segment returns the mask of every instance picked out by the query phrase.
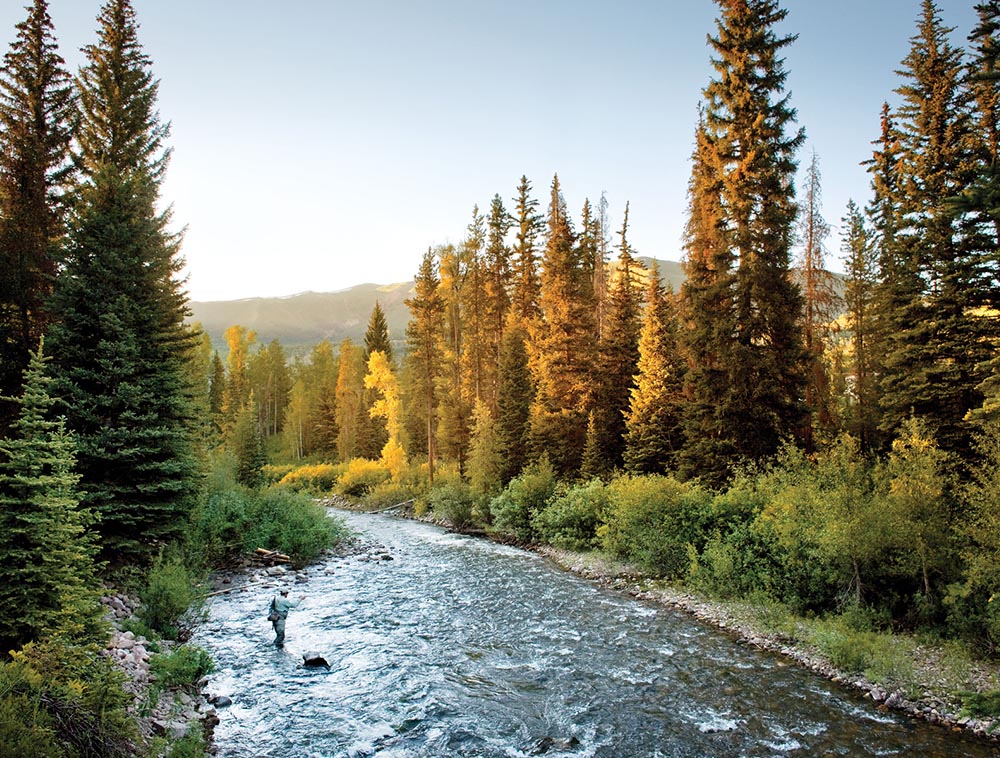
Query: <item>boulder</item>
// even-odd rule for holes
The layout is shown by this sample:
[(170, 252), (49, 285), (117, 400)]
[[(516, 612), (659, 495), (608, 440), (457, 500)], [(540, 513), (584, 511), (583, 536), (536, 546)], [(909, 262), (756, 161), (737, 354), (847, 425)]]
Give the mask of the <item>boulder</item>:
[(330, 665), (320, 653), (314, 651), (310, 651), (303, 654), (304, 664), (307, 667), (323, 667), (328, 670), (330, 669)]

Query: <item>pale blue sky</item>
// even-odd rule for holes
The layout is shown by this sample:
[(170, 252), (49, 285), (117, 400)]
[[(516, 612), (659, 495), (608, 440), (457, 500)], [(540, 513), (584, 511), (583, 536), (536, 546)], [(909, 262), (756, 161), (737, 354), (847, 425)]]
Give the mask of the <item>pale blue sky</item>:
[[(143, 45), (161, 82), (160, 111), (171, 123), (174, 154), (164, 191), (179, 225), (188, 225), (184, 248), (192, 300), (226, 299), (342, 289), (363, 282), (390, 283), (411, 278), (427, 246), (462, 240), (475, 203), (485, 210), (497, 192), (511, 209), (518, 179), (526, 173), (543, 208), (556, 171), (575, 222), (586, 196), (595, 201), (606, 191), (614, 230), (619, 228), (626, 200), (630, 202), (630, 242), (641, 254), (680, 261), (690, 155), (697, 104), (711, 74), (706, 35), (715, 31), (716, 5), (710, 0), (513, 0), (501, 3), (470, 0), (286, 0), (134, 0)], [(789, 15), (781, 31), (800, 35), (786, 53), (789, 90), (808, 140), (799, 162), (806, 164), (812, 149), (821, 157), (825, 218), (836, 226), (850, 197), (867, 202), (869, 180), (859, 162), (869, 156), (883, 99), (894, 103), (899, 61), (907, 54), (921, 0), (784, 0)], [(81, 62), (80, 47), (93, 41), (100, 0), (49, 0), (61, 52), (74, 73)], [(973, 0), (941, 0), (938, 4), (961, 45), (974, 22)], [(0, 38), (6, 51), (28, 0), (0, 2)], [(830, 262), (837, 267), (839, 238), (828, 240)]]

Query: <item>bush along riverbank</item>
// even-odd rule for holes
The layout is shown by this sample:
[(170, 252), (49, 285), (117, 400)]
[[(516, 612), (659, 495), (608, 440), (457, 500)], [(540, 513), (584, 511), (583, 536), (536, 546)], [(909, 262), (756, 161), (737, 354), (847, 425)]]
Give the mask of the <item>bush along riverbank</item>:
[[(605, 501), (606, 487), (598, 482), (559, 489), (543, 474), (541, 484), (528, 476), (514, 480), (511, 487), (485, 505), (471, 496), (468, 488), (449, 484), (427, 493), (424, 498), (387, 507), (384, 502), (366, 503), (335, 497), (322, 501), (327, 505), (372, 511), (385, 511), (442, 525), (460, 532), (523, 547), (542, 554), (567, 571), (648, 602), (680, 610), (756, 648), (776, 653), (837, 683), (863, 693), (879, 711), (892, 710), (951, 729), (966, 731), (986, 740), (997, 741), (1000, 731), (1000, 662), (974, 655), (967, 643), (938, 636), (885, 631), (872, 612), (857, 609), (804, 616), (760, 592), (748, 599), (716, 596), (618, 556), (609, 550), (593, 549), (598, 532), (642, 555), (657, 555), (679, 565), (689, 560), (697, 569), (697, 551), (673, 538), (665, 538), (671, 549), (658, 553), (654, 537), (631, 534), (639, 526), (649, 527), (648, 517), (600, 530), (616, 509)], [(645, 513), (670, 510), (670, 501), (649, 501)], [(491, 524), (473, 518), (476, 511), (494, 516)], [(540, 534), (548, 536), (560, 546), (537, 541)], [(648, 484), (658, 491), (659, 480)]]
[(730, 635), (742, 643), (780, 655), (831, 680), (863, 693), (880, 710), (893, 710), (952, 729), (968, 731), (984, 739), (996, 741), (1000, 735), (1000, 718), (983, 714), (1000, 689), (1000, 664), (971, 658), (960, 645), (920, 641), (916, 637), (858, 630), (849, 616), (814, 620), (797, 617), (779, 604), (763, 600), (756, 602), (713, 599), (644, 575), (640, 570), (595, 551), (581, 552), (541, 545), (530, 547), (565, 570), (644, 601), (679, 610)]

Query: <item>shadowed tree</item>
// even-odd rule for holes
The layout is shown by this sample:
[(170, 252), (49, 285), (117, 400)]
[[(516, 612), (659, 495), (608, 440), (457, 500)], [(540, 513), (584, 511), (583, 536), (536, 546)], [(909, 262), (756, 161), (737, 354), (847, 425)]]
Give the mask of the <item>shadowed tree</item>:
[[(69, 149), (75, 117), (75, 100), (72, 81), (57, 50), (47, 1), (35, 0), (28, 8), (28, 17), (16, 26), (17, 34), (0, 67), (0, 273), (0, 396), (18, 396), (23, 373), (51, 317), (44, 304), (50, 295), (64, 229), (65, 192), (73, 177)], [(13, 419), (16, 406), (0, 400), (0, 434)]]
[(150, 61), (138, 43), (136, 16), (128, 0), (108, 0), (98, 16), (98, 43), (84, 47), (85, 62), (78, 77), (81, 113), (74, 157), (83, 181), (76, 193), (64, 265), (53, 294), (53, 311), (57, 322), (50, 331), (55, 392), (66, 401), (68, 428), (76, 435), (83, 504), (100, 515), (99, 528), (105, 555), (125, 560), (150, 558), (163, 542), (179, 536), (193, 504), (200, 474), (192, 445), (193, 422), (186, 362), (196, 336), (185, 328), (186, 298), (180, 279), (179, 237), (169, 231), (170, 212), (159, 210), (159, 192), (170, 152), (162, 145), (169, 129), (156, 112), (158, 83), (152, 78)]

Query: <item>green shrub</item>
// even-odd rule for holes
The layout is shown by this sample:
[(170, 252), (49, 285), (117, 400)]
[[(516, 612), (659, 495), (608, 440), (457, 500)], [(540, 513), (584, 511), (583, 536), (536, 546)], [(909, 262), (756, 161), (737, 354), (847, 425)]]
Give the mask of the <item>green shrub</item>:
[(322, 494), (332, 491), (343, 468), (328, 463), (299, 466), (289, 471), (278, 482), (279, 486), (288, 487), (297, 491), (305, 491), (315, 494)]
[(177, 553), (165, 554), (161, 552), (148, 573), (144, 587), (138, 593), (143, 606), (140, 616), (145, 624), (164, 638), (173, 640), (185, 638), (201, 617), (203, 606), (202, 592), (197, 585), (202, 577), (190, 569)]
[(836, 618), (812, 623), (807, 639), (825, 655), (833, 666), (849, 674), (861, 674), (875, 683), (894, 685), (908, 685), (913, 677), (912, 656), (903, 643), (888, 634), (853, 630), (842, 619)]
[(265, 464), (260, 471), (265, 485), (277, 484), (282, 478), (297, 468), (292, 464)]
[(96, 755), (119, 758), (136, 755), (135, 740), (139, 732), (125, 710), (132, 699), (123, 689), (125, 676), (93, 647), (71, 646), (56, 642), (32, 643), (13, 653), (10, 660), (0, 665), (0, 753), (13, 756), (85, 756)]
[(194, 511), (189, 531), (189, 542), (205, 563), (211, 566), (219, 566), (231, 561), (242, 553), (245, 533), (249, 521), (248, 506), (251, 498), (248, 493), (234, 485), (228, 487), (211, 491), (200, 505)]
[(545, 506), (532, 518), (532, 526), (542, 540), (557, 547), (572, 550), (586, 550), (594, 547), (597, 541), (597, 530), (603, 515), (609, 507), (607, 489), (601, 481), (596, 479), (588, 483), (567, 487), (559, 487)]
[(300, 567), (316, 559), (325, 550), (348, 535), (347, 528), (341, 520), (329, 517), (325, 509), (306, 495), (281, 488), (274, 488), (257, 493), (247, 493), (246, 522), (243, 526), (243, 549), (248, 553), (260, 548), (275, 550), (288, 555), (294, 565)]
[(167, 754), (168, 758), (204, 758), (208, 753), (208, 745), (203, 730), (196, 728), (192, 728), (182, 738), (171, 743), (169, 751)]
[(977, 718), (995, 718), (1000, 717), (1000, 689), (984, 692), (960, 692), (963, 708), (963, 714)]
[(706, 526), (711, 523), (711, 497), (706, 490), (663, 476), (620, 476), (606, 486), (610, 504), (606, 522), (597, 530), (603, 547), (615, 556), (636, 563), (646, 570), (662, 576), (677, 578), (685, 577), (690, 567), (688, 544), (700, 551), (707, 539)]
[(502, 492), (490, 501), (489, 508), (494, 527), (498, 532), (505, 533), (519, 540), (527, 542), (536, 538), (531, 522), (535, 515), (543, 509), (555, 490), (556, 482), (554, 470), (546, 457), (530, 466), (519, 476), (512, 480)]
[(182, 645), (167, 653), (152, 655), (150, 662), (150, 671), (156, 678), (157, 685), (161, 687), (184, 687), (196, 685), (202, 677), (214, 670), (214, 664), (209, 654), (203, 649), (197, 646), (189, 645)]
[(335, 488), (338, 493), (348, 496), (361, 497), (383, 482), (391, 478), (391, 473), (387, 467), (380, 462), (366, 459), (356, 458), (349, 462), (346, 469), (340, 476), (335, 484)]
[(455, 482), (436, 487), (427, 494), (426, 501), (432, 510), (435, 517), (444, 520), (456, 529), (462, 529), (475, 524), (474, 507), (476, 499), (469, 485), (461, 482)]

